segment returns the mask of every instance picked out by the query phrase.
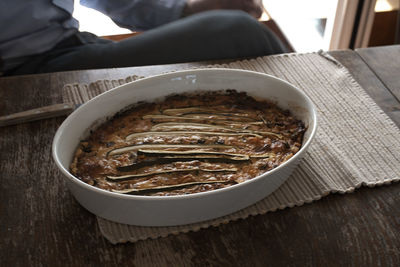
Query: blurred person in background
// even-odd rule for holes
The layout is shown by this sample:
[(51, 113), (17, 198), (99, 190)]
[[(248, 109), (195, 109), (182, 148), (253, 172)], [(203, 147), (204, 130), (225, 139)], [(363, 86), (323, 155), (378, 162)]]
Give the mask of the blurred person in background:
[(150, 65), (219, 59), (251, 57), (282, 53), (288, 51), (271, 31), (256, 20), (262, 13), (261, 1), (253, 0), (80, 0), (82, 5), (98, 10), (108, 16), (119, 26), (143, 33), (118, 42), (103, 39), (87, 32), (79, 32), (77, 20), (72, 17), (74, 0), (0, 0), (0, 7), (0, 68), (0, 72), (3, 76), (72, 70)]

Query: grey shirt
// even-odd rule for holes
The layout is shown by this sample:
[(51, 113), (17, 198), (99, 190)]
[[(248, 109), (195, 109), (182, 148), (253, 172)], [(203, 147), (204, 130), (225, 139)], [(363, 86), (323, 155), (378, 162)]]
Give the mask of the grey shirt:
[[(42, 53), (50, 50), (59, 42), (69, 37), (78, 31), (79, 22), (72, 17), (74, 0), (0, 0), (0, 57), (3, 64), (2, 70), (7, 70), (19, 65), (23, 61), (23, 57)], [(120, 26), (133, 30), (146, 30), (180, 18), (186, 0), (92, 0), (81, 0), (81, 4), (98, 10), (107, 15)]]

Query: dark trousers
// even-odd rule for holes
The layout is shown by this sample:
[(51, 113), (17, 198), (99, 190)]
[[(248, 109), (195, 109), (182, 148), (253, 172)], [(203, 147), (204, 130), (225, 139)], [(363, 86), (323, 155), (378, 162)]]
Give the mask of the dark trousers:
[(53, 72), (70, 70), (121, 67), (137, 66), (197, 61), (219, 59), (252, 57), (283, 53), (288, 51), (270, 30), (247, 14), (240, 11), (209, 11), (184, 18), (145, 32), (119, 42), (115, 42), (99, 38), (89, 33), (79, 32), (75, 35), (63, 41), (50, 51), (42, 54), (30, 57), (23, 65), (8, 73), (10, 75)]

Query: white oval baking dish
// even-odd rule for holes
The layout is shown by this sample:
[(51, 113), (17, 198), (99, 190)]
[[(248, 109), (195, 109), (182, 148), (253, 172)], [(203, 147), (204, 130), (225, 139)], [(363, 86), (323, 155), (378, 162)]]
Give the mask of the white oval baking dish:
[[(279, 187), (288, 177), (299, 162), (306, 151), (316, 131), (317, 121), (316, 110), (310, 99), (301, 90), (282, 80), (268, 75), (250, 71), (226, 69), (197, 69), (164, 74), (142, 79), (119, 87), (102, 94), (92, 99), (73, 112), (61, 125), (55, 135), (52, 146), (54, 161), (66, 178), (67, 185), (74, 196), (81, 205), (96, 215), (109, 220), (126, 224), (146, 226), (167, 226), (188, 224), (215, 218), (240, 210), (266, 197)], [(271, 171), (243, 183), (212, 191), (178, 196), (148, 196), (126, 195), (111, 192), (97, 188), (83, 182), (72, 175), (69, 171), (69, 166), (80, 140), (87, 136), (89, 130), (115, 114), (123, 108), (139, 101), (152, 101), (174, 93), (222, 89), (235, 89), (240, 92), (246, 92), (251, 96), (276, 101), (281, 108), (290, 110), (295, 117), (303, 121), (307, 128), (304, 138), (302, 148), (289, 160)]]

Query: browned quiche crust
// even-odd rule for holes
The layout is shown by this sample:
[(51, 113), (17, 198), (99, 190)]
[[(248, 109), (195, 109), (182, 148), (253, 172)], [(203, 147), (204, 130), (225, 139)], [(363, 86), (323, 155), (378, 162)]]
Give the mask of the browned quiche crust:
[(244, 93), (233, 90), (227, 90), (216, 92), (205, 92), (193, 94), (179, 94), (166, 97), (163, 101), (148, 103), (142, 102), (125, 111), (118, 114), (91, 133), (87, 140), (81, 141), (70, 167), (71, 173), (86, 183), (103, 189), (126, 194), (155, 195), (179, 195), (207, 191), (228, 186), (246, 181), (275, 168), (293, 156), (301, 147), (305, 128), (304, 123), (293, 117), (288, 110), (282, 110), (273, 103), (265, 100), (257, 100)]

